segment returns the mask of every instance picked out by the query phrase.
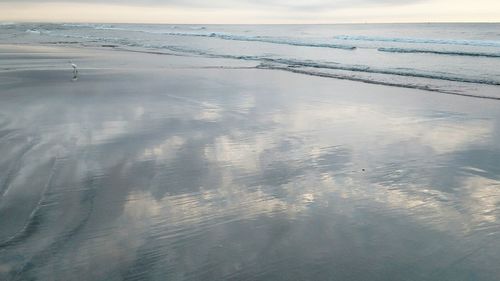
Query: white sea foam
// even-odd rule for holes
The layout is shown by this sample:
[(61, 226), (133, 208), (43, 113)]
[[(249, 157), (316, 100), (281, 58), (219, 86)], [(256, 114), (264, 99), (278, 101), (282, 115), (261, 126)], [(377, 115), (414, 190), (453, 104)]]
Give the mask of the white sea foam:
[(395, 37), (393, 38), (389, 37), (369, 36), (360, 36), (344, 35), (340, 35), (333, 38), (338, 40), (355, 41), (367, 41), (384, 42), (407, 43), (429, 44), (452, 45), (474, 46), (493, 47), (500, 47), (500, 41), (486, 40), (470, 40), (448, 39), (441, 39), (419, 38), (399, 38)]
[(36, 34), (40, 35), (41, 33), (41, 31), (39, 30), (33, 29), (29, 29), (24, 32), (32, 34)]
[(398, 48), (378, 48), (378, 50), (382, 52), (405, 53), (424, 53), (442, 55), (468, 56), (477, 57), (479, 57), (500, 58), (500, 52), (498, 53), (477, 52), (467, 51), (453, 51), (443, 50), (421, 49)]

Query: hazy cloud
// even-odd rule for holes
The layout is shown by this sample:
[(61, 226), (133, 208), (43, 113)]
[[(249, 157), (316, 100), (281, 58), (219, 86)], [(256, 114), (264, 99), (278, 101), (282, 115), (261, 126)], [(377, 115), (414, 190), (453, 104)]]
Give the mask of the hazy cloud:
[(500, 18), (500, 2), (496, 0), (478, 0), (474, 1), (466, 0), (72, 0), (0, 0), (0, 21), (44, 21), (67, 22), (115, 22), (168, 23), (332, 23), (369, 22), (498, 22)]
[(315, 10), (331, 10), (343, 8), (348, 8), (382, 6), (388, 5), (393, 6), (399, 6), (426, 1), (427, 0), (297, 0), (293, 1), (287, 0), (214, 0), (210, 1), (202, 0), (78, 0), (74, 1), (64, 0), (0, 0), (0, 3), (34, 3), (38, 4), (45, 3), (69, 3), (74, 4), (79, 3), (106, 4), (144, 6), (172, 6), (188, 8), (225, 8), (229, 9), (236, 8), (267, 8), (289, 10), (314, 11)]

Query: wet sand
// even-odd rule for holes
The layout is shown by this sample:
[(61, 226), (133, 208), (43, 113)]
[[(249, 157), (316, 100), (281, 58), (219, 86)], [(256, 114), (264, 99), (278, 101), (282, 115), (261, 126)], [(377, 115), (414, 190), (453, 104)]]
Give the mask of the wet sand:
[[(276, 70), (257, 69), (254, 64), (228, 60), (148, 54), (102, 49), (2, 45), (0, 55), (0, 280), (442, 280), (500, 280), (500, 102), (496, 101), (316, 77)], [(69, 59), (78, 64), (79, 75), (74, 79)]]

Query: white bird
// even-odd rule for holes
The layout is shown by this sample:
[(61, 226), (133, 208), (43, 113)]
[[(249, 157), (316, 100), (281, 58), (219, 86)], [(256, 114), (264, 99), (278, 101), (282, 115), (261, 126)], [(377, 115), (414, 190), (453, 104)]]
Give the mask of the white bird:
[(78, 72), (77, 65), (75, 64), (71, 61), (68, 62), (71, 64), (71, 65), (73, 69), (73, 72), (74, 76), (77, 76)]

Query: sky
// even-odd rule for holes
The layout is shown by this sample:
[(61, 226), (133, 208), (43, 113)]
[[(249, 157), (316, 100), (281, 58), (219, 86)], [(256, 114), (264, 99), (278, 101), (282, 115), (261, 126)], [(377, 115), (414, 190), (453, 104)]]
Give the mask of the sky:
[(0, 0), (0, 21), (72, 22), (157, 23), (234, 23), (238, 24), (283, 23), (356, 23), (387, 22), (500, 22), (500, 0), (342, 0), (71, 0)]

